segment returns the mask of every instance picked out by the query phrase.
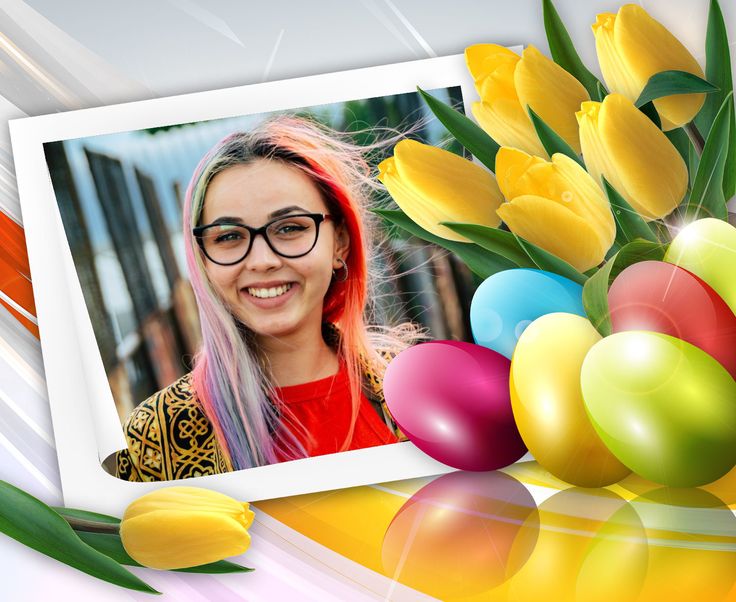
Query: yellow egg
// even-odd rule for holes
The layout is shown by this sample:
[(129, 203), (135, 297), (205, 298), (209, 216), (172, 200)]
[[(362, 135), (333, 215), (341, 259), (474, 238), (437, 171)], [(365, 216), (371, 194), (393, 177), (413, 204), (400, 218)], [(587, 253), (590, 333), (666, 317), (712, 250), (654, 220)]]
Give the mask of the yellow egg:
[(736, 228), (721, 219), (707, 218), (691, 223), (679, 232), (669, 247), (664, 260), (684, 268), (702, 279), (717, 292), (736, 314)]
[(631, 472), (611, 454), (594, 429), (586, 413), (581, 390), (580, 372), (583, 361), (589, 349), (602, 338), (587, 319), (573, 314), (553, 313), (540, 317), (528, 326), (519, 339), (512, 360), (510, 376), (510, 390), (513, 413), (522, 439), (539, 464), (556, 477), (581, 487), (600, 487), (616, 482)]

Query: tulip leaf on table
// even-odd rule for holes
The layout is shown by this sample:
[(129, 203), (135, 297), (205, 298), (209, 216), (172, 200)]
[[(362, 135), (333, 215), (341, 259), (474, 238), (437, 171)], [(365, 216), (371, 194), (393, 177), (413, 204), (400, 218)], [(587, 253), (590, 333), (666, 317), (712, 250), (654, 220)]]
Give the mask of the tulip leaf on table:
[[(706, 35), (706, 56), (705, 75), (708, 80), (719, 87), (719, 91), (708, 95), (702, 108), (695, 119), (695, 124), (703, 136), (707, 137), (714, 121), (724, 101), (733, 88), (729, 43), (723, 15), (717, 0), (711, 0)], [(736, 115), (732, 110), (730, 122), (730, 140), (723, 185), (725, 199), (730, 199), (736, 192)]]
[(703, 93), (707, 94), (718, 91), (718, 87), (694, 74), (684, 71), (670, 70), (657, 73), (650, 77), (647, 83), (634, 104), (640, 108), (645, 104), (654, 100), (667, 96), (680, 94)]
[[(131, 566), (139, 567), (143, 566), (128, 555), (123, 546), (119, 535), (103, 533), (77, 532), (80, 539), (90, 546), (121, 564)], [(224, 560), (203, 565), (179, 569), (171, 569), (175, 572), (214, 574), (220, 574), (244, 572), (252, 572), (254, 569), (243, 566)]]
[(557, 153), (561, 153), (576, 161), (581, 167), (585, 167), (581, 159), (572, 147), (536, 114), (531, 108), (527, 106), (527, 110), (531, 120), (539, 139), (550, 158)]
[(36, 498), (4, 481), (0, 481), (0, 531), (29, 547), (70, 566), (100, 579), (128, 589), (155, 594), (160, 593), (123, 567), (119, 563), (83, 542), (61, 515)]
[[(83, 542), (121, 564), (131, 566), (141, 567), (143, 566), (128, 555), (122, 544), (119, 534), (115, 533), (99, 533), (84, 531), (76, 531), (77, 535)], [(173, 569), (177, 572), (220, 574), (240, 572), (250, 572), (254, 569), (223, 560), (207, 564), (183, 569)], [(58, 507), (53, 507), (62, 517), (72, 519), (80, 519), (86, 521), (116, 525), (120, 525), (120, 519), (111, 516), (78, 509)]]
[(373, 209), (372, 212), (382, 217), (389, 222), (399, 226), (418, 238), (438, 245), (456, 254), (468, 267), (475, 274), (484, 279), (500, 271), (517, 267), (514, 262), (501, 255), (482, 248), (476, 244), (453, 241), (436, 236), (428, 232), (419, 226), (402, 211), (398, 210), (378, 209)]
[(730, 93), (724, 101), (714, 121), (705, 143), (696, 174), (693, 181), (691, 193), (685, 209), (687, 215), (695, 218), (704, 217), (714, 217), (720, 219), (727, 219), (728, 213), (723, 187), (726, 163), (729, 147), (731, 118), (733, 111), (733, 93)]
[(583, 306), (589, 320), (600, 334), (605, 337), (610, 335), (612, 331), (608, 302), (608, 291), (610, 284), (625, 268), (638, 262), (652, 260), (661, 261), (664, 257), (668, 245), (644, 240), (635, 240), (625, 245), (598, 270), (583, 286)]
[(601, 95), (601, 91), (606, 91), (599, 80), (586, 68), (575, 49), (569, 34), (551, 0), (543, 0), (543, 15), (545, 31), (552, 56), (555, 62), (576, 78), (587, 90), (592, 100), (602, 101), (605, 94)]
[(421, 89), (417, 88), (430, 109), (438, 119), (460, 144), (464, 147), (484, 165), (493, 172), (495, 172), (495, 158), (500, 146), (479, 126), (466, 116)]
[(605, 177), (602, 177), (604, 190), (609, 201), (616, 224), (616, 242), (622, 247), (627, 243), (637, 239), (643, 239), (652, 242), (658, 242), (658, 238), (646, 222), (616, 190), (611, 185)]

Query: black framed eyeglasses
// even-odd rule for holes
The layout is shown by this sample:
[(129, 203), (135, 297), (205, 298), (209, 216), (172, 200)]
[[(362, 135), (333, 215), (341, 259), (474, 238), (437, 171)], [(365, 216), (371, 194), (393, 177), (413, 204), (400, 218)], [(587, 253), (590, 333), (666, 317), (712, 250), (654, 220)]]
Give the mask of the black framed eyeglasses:
[(315, 247), (319, 234), (320, 224), (324, 221), (332, 218), (330, 214), (312, 213), (290, 215), (276, 219), (257, 229), (240, 223), (214, 223), (193, 228), (192, 232), (206, 257), (214, 263), (225, 266), (236, 264), (244, 260), (252, 248), (253, 242), (258, 235), (262, 235), (268, 245), (274, 253), (286, 258), (297, 258), (307, 254)]

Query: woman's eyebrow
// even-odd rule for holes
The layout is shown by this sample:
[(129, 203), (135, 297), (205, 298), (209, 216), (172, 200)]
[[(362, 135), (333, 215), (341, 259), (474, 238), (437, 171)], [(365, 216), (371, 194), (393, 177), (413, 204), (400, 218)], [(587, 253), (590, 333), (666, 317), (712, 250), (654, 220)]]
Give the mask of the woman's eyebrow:
[(299, 211), (307, 214), (307, 210), (303, 209), (304, 208), (297, 206), (293, 205), (291, 206), (276, 210), (269, 215), (269, 218), (276, 218), (290, 213), (294, 211)]
[[(279, 209), (269, 214), (269, 219), (277, 218), (291, 213), (297, 211), (304, 213), (308, 211), (301, 207), (293, 205), (291, 206)], [(234, 216), (221, 216), (214, 220), (210, 225), (227, 224), (244, 224), (242, 218)]]
[(221, 216), (216, 219), (209, 224), (211, 225), (226, 224), (230, 224), (235, 223), (242, 224), (244, 223), (242, 219), (238, 217), (230, 216)]

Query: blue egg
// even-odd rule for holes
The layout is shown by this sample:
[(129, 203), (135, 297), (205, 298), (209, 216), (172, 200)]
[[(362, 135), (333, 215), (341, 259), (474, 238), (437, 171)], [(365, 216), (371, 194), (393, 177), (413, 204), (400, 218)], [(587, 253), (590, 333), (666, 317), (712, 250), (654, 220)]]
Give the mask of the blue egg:
[(511, 359), (517, 340), (528, 325), (537, 318), (550, 313), (563, 312), (585, 316), (582, 301), (582, 286), (571, 280), (560, 275), (537, 269), (520, 268), (501, 271), (487, 278), (477, 289), (471, 302), (470, 317), (472, 333), (476, 343), (491, 349)]

